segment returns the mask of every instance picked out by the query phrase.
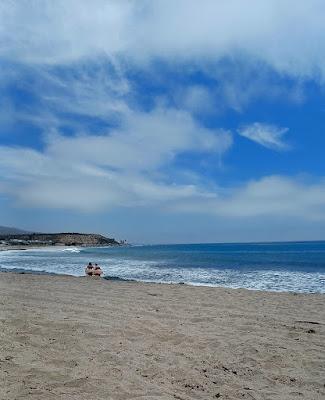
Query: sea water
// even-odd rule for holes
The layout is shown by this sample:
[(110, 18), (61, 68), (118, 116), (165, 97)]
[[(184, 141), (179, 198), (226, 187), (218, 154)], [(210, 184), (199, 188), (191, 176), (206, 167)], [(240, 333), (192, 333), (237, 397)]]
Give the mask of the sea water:
[(80, 247), (32, 249), (21, 251), (8, 251), (0, 252), (0, 270), (20, 270), (33, 271), (80, 276), (84, 275), (84, 267), (88, 262), (97, 263), (101, 266), (106, 277), (149, 282), (172, 283), (181, 283), (206, 286), (216, 286), (262, 290), (325, 293), (325, 242), (286, 242), (281, 243), (207, 244), (155, 245), (120, 247), (84, 248)]

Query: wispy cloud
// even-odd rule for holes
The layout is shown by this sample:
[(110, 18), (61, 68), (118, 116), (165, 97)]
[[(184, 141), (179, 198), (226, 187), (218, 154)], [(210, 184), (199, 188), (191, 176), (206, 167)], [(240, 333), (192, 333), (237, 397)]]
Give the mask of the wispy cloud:
[(194, 0), (118, 1), (95, 0), (91, 2), (85, 0), (29, 1), (23, 0), (18, 2), (2, 1), (0, 8), (0, 54), (4, 57), (24, 62), (34, 63), (62, 64), (92, 58), (101, 54), (114, 58), (121, 56), (142, 64), (156, 58), (182, 62), (192, 60), (198, 63), (214, 62), (226, 56), (236, 57), (244, 54), (248, 60), (262, 62), (281, 72), (301, 77), (316, 77), (325, 73), (325, 30), (322, 17), (325, 7), (323, 0), (311, 0), (306, 2), (271, 0), (267, 1), (251, 0), (249, 8), (243, 9), (241, 0), (233, 0), (221, 1), (207, 0), (202, 4)]
[(289, 145), (283, 141), (283, 137), (288, 131), (290, 129), (279, 127), (274, 125), (259, 123), (254, 123), (250, 125), (247, 125), (238, 130), (238, 133), (242, 136), (270, 149), (280, 151), (289, 149)]
[(236, 218), (254, 218), (281, 217), (285, 219), (294, 218), (297, 220), (312, 220), (314, 221), (325, 220), (325, 180), (323, 179), (313, 182), (297, 177), (275, 176), (266, 176), (258, 180), (253, 180), (241, 186), (234, 187), (230, 190), (221, 188), (209, 196), (199, 199), (190, 199), (177, 206), (179, 211), (195, 212), (203, 214), (214, 215), (219, 217)]
[(84, 210), (94, 210), (112, 207), (147, 204), (158, 204), (193, 195), (200, 190), (192, 185), (175, 182), (173, 176), (164, 172), (167, 166), (172, 166), (175, 158), (178, 154), (187, 152), (216, 153), (221, 156), (232, 146), (232, 137), (229, 131), (206, 129), (197, 124), (188, 113), (167, 109), (158, 109), (148, 113), (130, 113), (124, 116), (123, 124), (103, 135), (83, 134), (67, 137), (55, 133), (48, 133), (44, 151), (38, 151), (27, 148), (0, 147), (0, 166), (3, 174), (0, 181), (6, 183), (4, 191), (10, 194), (21, 202), (33, 206), (40, 206), (52, 208), (70, 208)]
[[(122, 1), (118, 0), (34, 0), (6, 1), (0, 3), (0, 58), (8, 66), (7, 73), (0, 77), (0, 90), (8, 86), (8, 92), (22, 93), (23, 101), (1, 100), (0, 125), (7, 129), (13, 121), (34, 123), (43, 134), (39, 144), (25, 141), (25, 146), (0, 146), (0, 191), (25, 206), (97, 212), (120, 207), (151, 207), (180, 213), (205, 214), (218, 217), (239, 218), (286, 216), (313, 220), (325, 216), (325, 186), (322, 180), (312, 183), (289, 177), (267, 176), (222, 188), (216, 175), (196, 167), (195, 162), (203, 164), (209, 154), (215, 164), (232, 148), (233, 136), (229, 130), (218, 128), (215, 113), (230, 109), (241, 116), (252, 98), (284, 99), (295, 102), (302, 101), (301, 83), (310, 79), (323, 83), (325, 76), (325, 4), (323, 0), (298, 1), (294, 0), (251, 0), (249, 8), (243, 9), (241, 0), (207, 0), (202, 3), (195, 0)], [(258, 122), (239, 128), (239, 135), (275, 151), (289, 150), (289, 146), (285, 138), (288, 128)], [(161, 65), (179, 75), (175, 87), (166, 83), (168, 74), (161, 73)], [(133, 75), (150, 76), (149, 84), (139, 88)], [(139, 100), (141, 95), (151, 99), (144, 106)], [(149, 85), (159, 88), (155, 94), (147, 92)], [(185, 155), (186, 161), (181, 168), (176, 161)]]

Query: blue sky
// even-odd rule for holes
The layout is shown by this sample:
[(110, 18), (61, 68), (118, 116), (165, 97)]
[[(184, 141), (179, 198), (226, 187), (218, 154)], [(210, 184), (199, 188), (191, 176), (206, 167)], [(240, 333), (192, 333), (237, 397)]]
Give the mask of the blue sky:
[(198, 1), (191, 0), (121, 1), (87, 0), (3, 2), (0, 7), (0, 224), (45, 231), (76, 231), (99, 232), (134, 242), (203, 242), (325, 239), (325, 169), (323, 160), (325, 117), (325, 30), (322, 18), (325, 8), (324, 1), (297, 2), (290, 0), (251, 0), (246, 8), (240, 0)]

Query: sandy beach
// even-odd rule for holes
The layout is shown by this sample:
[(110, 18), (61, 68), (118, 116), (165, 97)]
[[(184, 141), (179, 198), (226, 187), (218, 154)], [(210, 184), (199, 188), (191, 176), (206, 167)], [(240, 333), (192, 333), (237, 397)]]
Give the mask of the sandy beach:
[(137, 399), (159, 400), (176, 399), (180, 400), (195, 399), (305, 399), (316, 400), (325, 398), (325, 295), (263, 292), (217, 288), (107, 281), (103, 279), (8, 273), (0, 273), (0, 396), (0, 400), (27, 399), (112, 399), (116, 400)]

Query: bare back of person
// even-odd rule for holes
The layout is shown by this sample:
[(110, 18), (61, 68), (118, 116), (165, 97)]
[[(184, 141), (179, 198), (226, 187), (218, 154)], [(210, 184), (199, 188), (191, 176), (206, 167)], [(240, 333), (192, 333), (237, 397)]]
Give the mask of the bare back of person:
[(85, 270), (85, 274), (88, 276), (92, 276), (94, 271), (94, 268), (92, 264), (90, 263), (86, 266)]
[(93, 269), (93, 274), (94, 276), (98, 276), (100, 277), (103, 273), (103, 272), (99, 265), (95, 264), (94, 271)]

